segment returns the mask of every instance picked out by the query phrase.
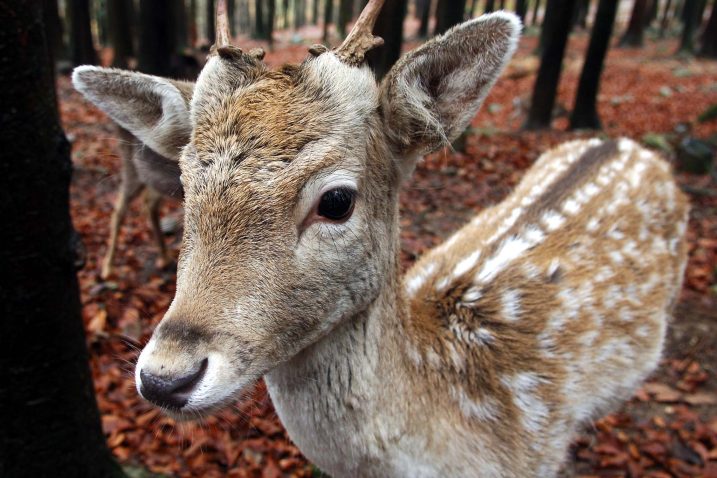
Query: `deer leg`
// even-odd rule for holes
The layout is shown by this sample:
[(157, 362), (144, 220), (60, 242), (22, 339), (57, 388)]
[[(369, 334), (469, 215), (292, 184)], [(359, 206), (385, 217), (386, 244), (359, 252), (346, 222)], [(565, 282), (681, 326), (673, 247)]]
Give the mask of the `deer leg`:
[(108, 247), (102, 262), (101, 277), (104, 281), (112, 274), (113, 264), (116, 251), (118, 236), (120, 227), (126, 214), (129, 203), (140, 193), (144, 186), (139, 179), (131, 158), (132, 154), (132, 145), (126, 142), (121, 142), (120, 147), (122, 159), (121, 181), (119, 192), (111, 218), (110, 229), (110, 236), (108, 242)]
[(160, 268), (164, 268), (173, 261), (169, 254), (164, 239), (160, 224), (159, 209), (161, 205), (162, 194), (150, 187), (147, 187), (145, 195), (145, 204), (151, 228), (160, 252), (158, 260), (158, 264)]

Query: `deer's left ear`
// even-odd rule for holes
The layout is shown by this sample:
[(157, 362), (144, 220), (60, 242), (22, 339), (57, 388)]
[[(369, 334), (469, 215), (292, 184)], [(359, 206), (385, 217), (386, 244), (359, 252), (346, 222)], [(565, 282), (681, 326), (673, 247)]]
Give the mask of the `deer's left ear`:
[(504, 12), (495, 12), (459, 25), (404, 56), (391, 70), (381, 84), (381, 109), (391, 141), (398, 153), (404, 156), (413, 156), (435, 150), (456, 138), (467, 126), (516, 48), (522, 24), (516, 15)]

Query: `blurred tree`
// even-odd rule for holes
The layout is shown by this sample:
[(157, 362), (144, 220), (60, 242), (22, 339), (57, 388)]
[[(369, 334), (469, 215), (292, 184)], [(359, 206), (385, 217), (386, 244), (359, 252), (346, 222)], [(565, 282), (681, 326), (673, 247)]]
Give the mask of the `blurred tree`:
[(140, 0), (140, 28), (138, 55), (138, 69), (145, 73), (162, 76), (172, 76), (172, 63), (176, 50), (175, 39), (176, 39), (173, 8), (174, 0)]
[(51, 58), (43, 22), (43, 2), (27, 0), (4, 1), (0, 13), (0, 96), (3, 112), (0, 143), (3, 153), (0, 163), (0, 204), (5, 240), (0, 252), (0, 415), (2, 422), (0, 437), (0, 476), (16, 478), (67, 477), (123, 477), (105, 444), (92, 383), (82, 319), (76, 269), (81, 265), (76, 254), (78, 237), (73, 229), (69, 211), (69, 186), (72, 169), (69, 145), (59, 124)]
[(506, 1), (504, 0), (500, 0), (499, 10), (504, 10), (506, 5)]
[(374, 35), (379, 36), (384, 39), (384, 45), (368, 52), (367, 57), (368, 63), (372, 68), (378, 79), (383, 78), (400, 56), (403, 37), (403, 24), (407, 9), (407, 0), (394, 0), (385, 3), (378, 17), (373, 30)]
[(197, 0), (190, 0), (189, 7), (188, 21), (189, 39), (189, 45), (193, 48), (197, 46), (198, 37), (197, 20)]
[(319, 0), (312, 0), (312, 5), (311, 24), (314, 25), (318, 25), (319, 19)]
[(276, 4), (276, 0), (267, 0), (266, 29), (266, 38), (269, 44), (269, 48), (273, 48), (273, 36), (275, 17)]
[(541, 0), (536, 0), (534, 1), (533, 10), (533, 14), (531, 22), (532, 27), (533, 26), (537, 26), (538, 22), (539, 12), (541, 4)]
[(304, 0), (294, 0), (294, 28), (298, 29), (305, 25), (305, 16), (306, 4)]
[(207, 41), (211, 45), (213, 45), (215, 41), (215, 13), (216, 13), (214, 0), (205, 0), (205, 9), (206, 25), (205, 23)]
[(555, 102), (565, 49), (569, 35), (575, 0), (548, 0), (546, 7), (546, 17), (544, 21), (543, 29), (546, 30), (544, 47), (542, 51), (540, 65), (533, 92), (529, 113), (524, 128), (530, 130), (550, 128), (553, 107)]
[(332, 21), (333, 13), (333, 0), (325, 0), (324, 12), (324, 16), (323, 31), (322, 40), (324, 43), (328, 43), (329, 31), (329, 27)]
[(264, 20), (263, 6), (264, 0), (255, 0), (255, 7), (254, 26), (253, 37), (260, 39), (266, 39), (266, 32)]
[[(235, 0), (227, 0), (227, 13), (229, 24), (230, 30), (233, 35), (236, 30), (235, 25), (235, 14), (236, 10), (235, 5)], [(179, 0), (179, 1), (183, 3), (183, 0)]]
[(128, 58), (133, 55), (132, 21), (132, 9), (134, 8), (132, 0), (107, 0), (107, 7), (108, 29), (110, 43), (113, 49), (113, 59), (112, 66), (119, 68), (128, 68)]
[(173, 10), (174, 14), (175, 47), (175, 51), (182, 52), (187, 48), (189, 40), (188, 29), (188, 24), (186, 6), (184, 0), (178, 0), (174, 6)]
[(680, 45), (677, 53), (688, 54), (694, 54), (694, 40), (695, 26), (697, 22), (696, 16), (698, 7), (697, 0), (685, 0), (682, 12), (683, 25)]
[(590, 40), (577, 91), (574, 108), (570, 121), (570, 129), (600, 129), (601, 126), (597, 109), (596, 103), (605, 56), (608, 50), (617, 11), (618, 3), (614, 0), (599, 0)]
[(709, 19), (703, 32), (702, 37), (702, 42), (699, 55), (703, 57), (717, 59), (717, 2), (714, 2), (712, 8)]
[(282, 0), (282, 28), (286, 29), (290, 27), (289, 18), (289, 0)]
[(55, 60), (60, 58), (64, 58), (66, 54), (63, 36), (63, 26), (59, 14), (59, 9), (58, 0), (43, 0), (43, 20), (47, 30), (47, 36), (49, 52), (53, 61), (53, 69)]
[(430, 18), (431, 0), (416, 0), (416, 13), (420, 20), (420, 23), (418, 33), (419, 38), (427, 38), (428, 34), (428, 29)]
[(442, 34), (451, 27), (463, 21), (465, 6), (465, 0), (438, 0), (436, 15), (436, 23), (434, 31), (434, 35)]
[(640, 47), (643, 45), (646, 20), (650, 6), (651, 0), (635, 0), (627, 29), (620, 41), (619, 45), (623, 47)]
[(521, 21), (521, 22), (525, 23), (525, 19), (527, 11), (527, 0), (516, 0), (515, 6), (515, 10), (516, 14), (520, 17)]
[(73, 65), (92, 64), (98, 64), (98, 59), (94, 47), (90, 23), (90, 17), (89, 0), (66, 0), (66, 18), (69, 24), (70, 59)]
[(662, 18), (660, 23), (660, 27), (659, 34), (660, 38), (664, 38), (666, 32), (669, 26), (670, 16), (670, 11), (672, 4), (672, 0), (666, 0), (663, 9)]
[(586, 28), (587, 24), (587, 16), (589, 11), (590, 5), (590, 0), (577, 0), (576, 5), (573, 16), (573, 27)]
[(251, 24), (252, 26), (250, 11), (249, 0), (239, 0), (238, 24), (238, 28), (240, 32), (249, 33), (251, 30)]
[[(342, 39), (345, 38), (347, 33), (346, 28), (348, 24), (351, 19), (352, 7), (352, 0), (339, 0), (339, 15), (337, 25), (337, 30), (339, 35)], [(398, 0), (400, 4), (404, 0)], [(384, 10), (388, 7), (384, 6)]]
[(486, 0), (484, 11), (485, 13), (489, 13), (494, 11), (495, 9), (495, 0)]

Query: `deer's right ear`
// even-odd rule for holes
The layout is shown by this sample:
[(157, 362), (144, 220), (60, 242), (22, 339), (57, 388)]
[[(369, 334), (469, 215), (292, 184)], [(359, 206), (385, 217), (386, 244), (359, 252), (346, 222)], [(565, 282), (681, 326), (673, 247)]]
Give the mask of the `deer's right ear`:
[(81, 66), (74, 69), (72, 80), (74, 87), (121, 126), (129, 131), (154, 151), (168, 158), (177, 159), (183, 147), (189, 142), (192, 129), (189, 110), (193, 84), (176, 82), (136, 72), (90, 66)]
[[(412, 157), (440, 148), (456, 138), (468, 125), (516, 48), (521, 28), (520, 20), (515, 15), (505, 12), (495, 12), (461, 24), (405, 55), (391, 70), (381, 84), (381, 110), (391, 142), (400, 155)], [(403, 166), (409, 170), (413, 168), (411, 164)]]

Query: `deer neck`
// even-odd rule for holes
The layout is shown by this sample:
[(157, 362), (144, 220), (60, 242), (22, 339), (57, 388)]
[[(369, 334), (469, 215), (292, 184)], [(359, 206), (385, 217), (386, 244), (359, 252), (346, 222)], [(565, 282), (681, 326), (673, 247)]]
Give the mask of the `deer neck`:
[[(385, 283), (376, 299), (365, 309), (336, 327), (332, 332), (265, 376), (266, 383), (276, 409), (291, 438), (309, 458), (323, 469), (341, 475), (350, 474), (358, 468), (366, 469), (366, 455), (359, 452), (374, 448), (379, 449), (385, 448), (386, 443), (401, 436), (406, 423), (407, 411), (404, 403), (399, 397), (413, 393), (404, 350), (406, 310), (399, 280), (400, 275), (397, 255)], [(378, 425), (385, 431), (385, 436), (376, 433)]]

